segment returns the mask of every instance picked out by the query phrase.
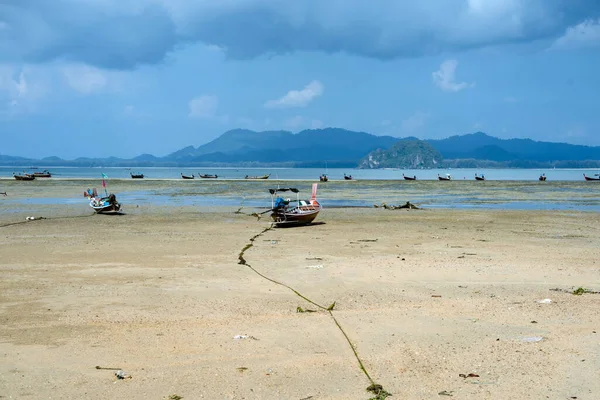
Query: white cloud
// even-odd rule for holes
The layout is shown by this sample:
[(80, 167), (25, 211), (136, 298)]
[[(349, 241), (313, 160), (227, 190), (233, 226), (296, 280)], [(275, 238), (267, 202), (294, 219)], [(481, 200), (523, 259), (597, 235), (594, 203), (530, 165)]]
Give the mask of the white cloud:
[(430, 117), (430, 114), (425, 112), (417, 111), (417, 112), (401, 122), (401, 129), (403, 133), (408, 134), (414, 134), (422, 131), (425, 126), (427, 121)]
[(150, 117), (151, 113), (145, 112), (132, 105), (126, 105), (123, 110), (123, 115), (127, 117), (134, 118), (143, 118)]
[(320, 120), (316, 119), (311, 119), (301, 116), (297, 115), (288, 119), (284, 121), (283, 125), (285, 129), (291, 130), (314, 129), (320, 129), (324, 127), (324, 123)]
[(474, 87), (476, 83), (458, 82), (455, 81), (455, 74), (458, 63), (455, 59), (445, 60), (440, 66), (440, 69), (432, 73), (432, 77), (434, 82), (441, 90), (451, 92), (457, 92), (467, 88)]
[(45, 77), (43, 72), (37, 68), (28, 66), (18, 66), (7, 64), (0, 64), (0, 114), (5, 115), (12, 115), (25, 112), (32, 112), (36, 107), (36, 102), (43, 97), (46, 92), (46, 87), (43, 82)]
[(214, 117), (218, 106), (218, 98), (213, 95), (203, 95), (198, 97), (194, 98), (189, 101), (189, 112), (188, 116), (192, 118), (208, 119)]
[(298, 129), (305, 124), (305, 118), (301, 116), (295, 116), (286, 120), (284, 123), (285, 128), (288, 129), (294, 130)]
[(68, 84), (76, 91), (83, 94), (89, 94), (100, 91), (106, 88), (109, 81), (105, 73), (101, 70), (96, 68), (81, 64), (82, 65), (69, 65), (62, 68), (62, 72)]
[(313, 80), (301, 90), (290, 90), (287, 94), (280, 98), (275, 100), (270, 100), (265, 103), (263, 107), (270, 108), (282, 108), (305, 107), (313, 100), (323, 94), (324, 90), (323, 84), (317, 80)]
[(312, 120), (310, 125), (311, 129), (320, 129), (324, 127), (324, 123), (320, 120), (315, 120), (317, 119), (313, 120)]
[(557, 39), (552, 46), (553, 49), (568, 48), (576, 48), (600, 46), (600, 18), (596, 20), (589, 19), (567, 29), (564, 35)]

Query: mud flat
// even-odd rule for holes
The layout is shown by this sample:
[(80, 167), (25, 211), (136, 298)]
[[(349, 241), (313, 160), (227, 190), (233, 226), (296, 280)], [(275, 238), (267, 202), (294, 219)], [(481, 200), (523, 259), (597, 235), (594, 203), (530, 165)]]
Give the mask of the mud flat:
[[(370, 208), (324, 209), (314, 226), (271, 230), (268, 219), (233, 213), (238, 207), (126, 207), (126, 216), (92, 215), (84, 204), (38, 205), (36, 209), (3, 209), (0, 220), (0, 398), (31, 399), (169, 399), (176, 395), (186, 399), (366, 399), (377, 396), (365, 390), (375, 382), (396, 399), (454, 398), (459, 399), (595, 399), (600, 397), (600, 294), (571, 294), (579, 286), (589, 292), (600, 291), (600, 213), (482, 210), (390, 210)], [(116, 369), (121, 369), (133, 378), (117, 380)], [(46, 219), (24, 222), (27, 214), (40, 215)], [(362, 371), (353, 347), (364, 367)]]

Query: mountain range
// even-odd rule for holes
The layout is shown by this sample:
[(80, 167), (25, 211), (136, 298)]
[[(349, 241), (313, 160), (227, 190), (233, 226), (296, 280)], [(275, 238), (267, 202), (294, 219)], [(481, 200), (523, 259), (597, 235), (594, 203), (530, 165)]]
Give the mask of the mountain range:
[(411, 137), (402, 139), (389, 136), (380, 136), (337, 128), (305, 130), (295, 134), (287, 131), (272, 131), (258, 132), (242, 129), (229, 130), (211, 142), (196, 147), (188, 146), (161, 158), (146, 153), (130, 159), (110, 158), (79, 158), (72, 160), (64, 160), (57, 157), (38, 159), (0, 155), (0, 165), (89, 166), (121, 166), (125, 167), (162, 166), (261, 166), (322, 167), (326, 162), (329, 167), (350, 167), (373, 168), (393, 167), (404, 168), (465, 167), (580, 167), (593, 168), (600, 167), (600, 147), (536, 141), (529, 139), (500, 139), (480, 132), (441, 139), (422, 140)]

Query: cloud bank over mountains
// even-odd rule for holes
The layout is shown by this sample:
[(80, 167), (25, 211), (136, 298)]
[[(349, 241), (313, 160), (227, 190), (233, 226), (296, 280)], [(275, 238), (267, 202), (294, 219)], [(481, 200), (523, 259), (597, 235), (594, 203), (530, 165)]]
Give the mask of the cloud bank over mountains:
[(379, 59), (425, 56), (492, 46), (547, 40), (550, 47), (554, 41), (562, 47), (571, 42), (581, 43), (585, 34), (586, 45), (598, 45), (597, 34), (600, 2), (596, 0), (427, 0), (418, 1), (396, 0), (355, 1), (343, 0), (301, 0), (293, 2), (285, 0), (190, 1), (184, 0), (52, 0), (4, 0), (0, 5), (0, 63), (42, 63), (57, 60), (84, 64), (107, 69), (132, 69), (140, 65), (161, 63), (168, 53), (188, 44), (201, 43), (221, 49), (230, 59), (248, 59), (263, 55), (284, 54), (301, 51), (333, 53), (341, 52)]

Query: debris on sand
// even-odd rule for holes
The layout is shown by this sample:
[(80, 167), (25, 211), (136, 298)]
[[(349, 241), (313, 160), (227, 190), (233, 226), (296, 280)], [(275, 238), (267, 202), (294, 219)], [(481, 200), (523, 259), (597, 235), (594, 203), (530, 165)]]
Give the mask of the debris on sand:
[(421, 208), (407, 201), (404, 205), (387, 205), (386, 203), (382, 203), (381, 206), (375, 205), (374, 204), (375, 209), (380, 207), (388, 210), (409, 209), (413, 209), (417, 210), (421, 209)]

